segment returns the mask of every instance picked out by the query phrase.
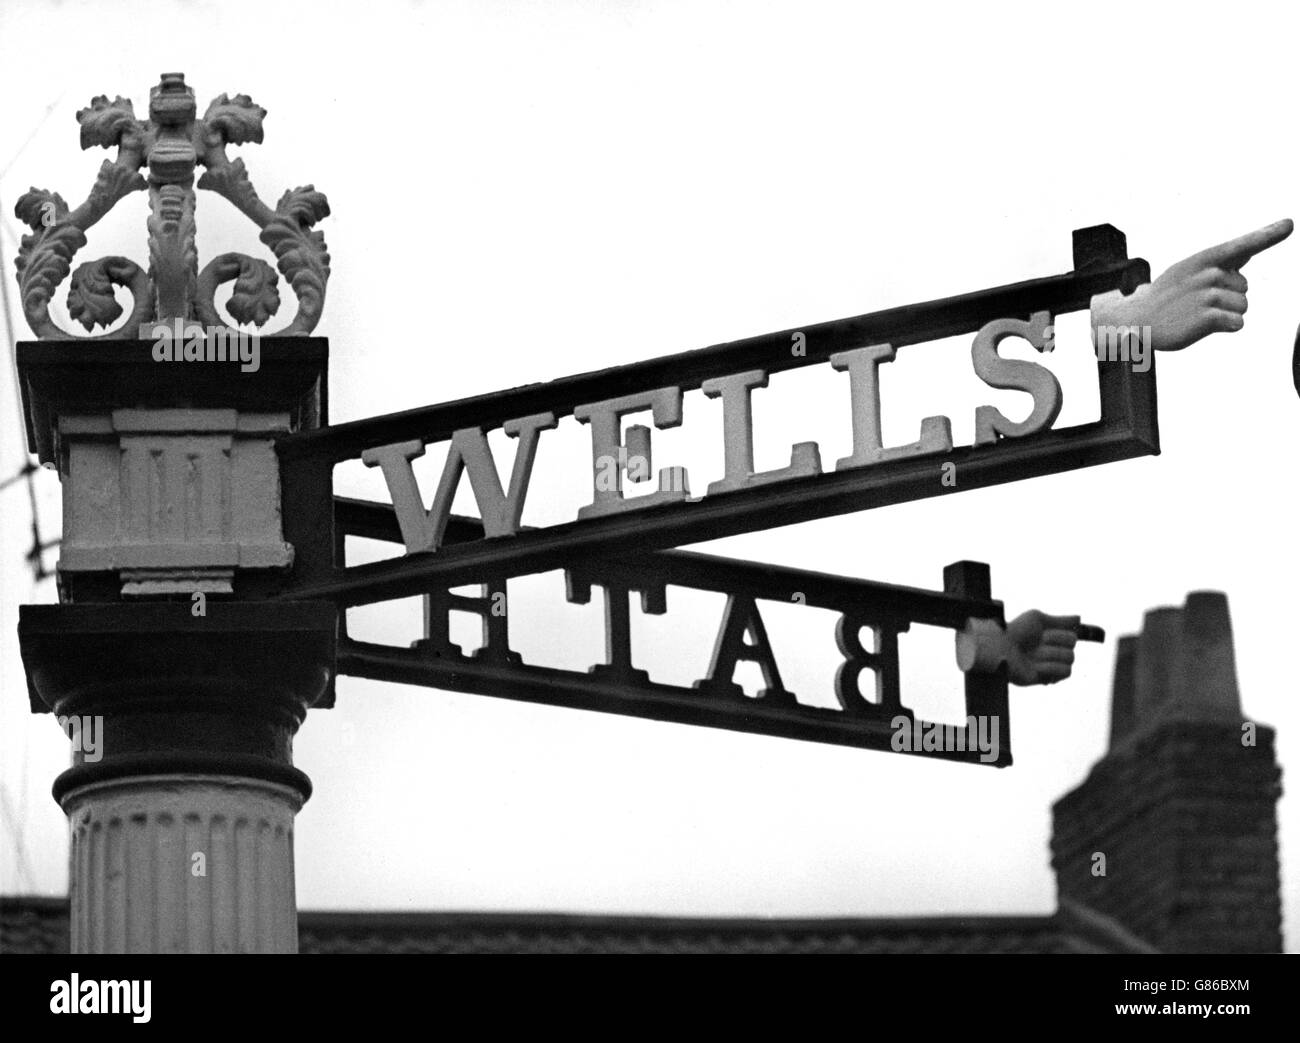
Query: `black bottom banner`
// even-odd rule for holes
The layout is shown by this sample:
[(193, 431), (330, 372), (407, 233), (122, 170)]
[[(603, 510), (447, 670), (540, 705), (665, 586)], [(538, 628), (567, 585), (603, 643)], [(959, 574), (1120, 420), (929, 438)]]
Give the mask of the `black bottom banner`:
[(16, 956), (3, 961), (0, 993), (6, 1027), (131, 1032), (155, 1029), (286, 1028), (335, 1030), (361, 1022), (380, 1028), (422, 1022), (433, 1032), (453, 1028), (447, 1018), (463, 1012), (475, 1029), (496, 1028), (518, 1017), (534, 1030), (583, 1023), (646, 1028), (661, 1016), (679, 1032), (685, 1019), (700, 1028), (712, 1020), (733, 1028), (750, 1019), (779, 1017), (784, 1007), (805, 1026), (838, 1010), (850, 1018), (869, 1015), (872, 1029), (884, 1019), (905, 1032), (955, 1027), (976, 1029), (1122, 1023), (1208, 1024), (1231, 1032), (1231, 1024), (1284, 1018), (1295, 1009), (1295, 966), (1266, 956), (1124, 956), (1108, 959), (1049, 959), (1044, 956), (869, 956), (855, 968), (852, 987), (837, 986), (835, 971), (809, 971), (805, 985), (787, 969), (762, 992), (753, 988), (773, 972), (748, 965), (730, 988), (724, 974), (684, 970), (682, 965), (641, 966), (635, 976), (587, 963), (582, 968), (486, 967), (479, 963), (415, 958), (367, 958), (356, 955), (322, 959), (185, 959), (155, 956)]

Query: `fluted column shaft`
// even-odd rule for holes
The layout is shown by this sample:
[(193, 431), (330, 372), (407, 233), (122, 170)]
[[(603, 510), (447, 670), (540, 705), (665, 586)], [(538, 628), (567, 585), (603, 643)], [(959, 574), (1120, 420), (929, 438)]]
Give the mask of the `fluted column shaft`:
[(137, 776), (83, 786), (68, 793), (62, 803), (71, 827), (70, 873), (71, 949), (77, 953), (289, 953), (298, 951), (293, 858), (293, 820), (302, 798), (291, 788), (257, 780), (195, 775)]

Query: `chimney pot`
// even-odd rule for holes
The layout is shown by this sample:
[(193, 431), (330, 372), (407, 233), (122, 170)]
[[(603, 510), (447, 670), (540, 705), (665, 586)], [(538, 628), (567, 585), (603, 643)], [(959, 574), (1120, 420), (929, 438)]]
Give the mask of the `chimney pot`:
[(1188, 594), (1183, 619), (1183, 665), (1186, 681), (1180, 700), (1180, 715), (1204, 719), (1224, 719), (1241, 721), (1242, 713), (1235, 664), (1231, 623), (1226, 594), (1218, 591), (1198, 591)]
[(1138, 640), (1134, 701), (1134, 723), (1139, 730), (1149, 727), (1176, 697), (1183, 684), (1182, 662), (1183, 658), (1183, 612), (1180, 608), (1165, 606), (1146, 611), (1142, 632)]

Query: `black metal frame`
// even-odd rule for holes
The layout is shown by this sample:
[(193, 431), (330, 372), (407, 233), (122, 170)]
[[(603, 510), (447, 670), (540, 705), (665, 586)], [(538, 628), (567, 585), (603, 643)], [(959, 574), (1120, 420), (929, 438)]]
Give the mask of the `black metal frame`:
[[(371, 448), (405, 440), (440, 441), (466, 426), (491, 429), (510, 419), (546, 412), (565, 417), (578, 405), (665, 386), (696, 390), (705, 379), (757, 369), (772, 373), (825, 362), (836, 352), (886, 341), (898, 348), (976, 331), (995, 318), (1026, 318), (1041, 310), (1057, 315), (1087, 308), (1093, 295), (1118, 289), (1128, 292), (1151, 278), (1145, 260), (1127, 260), (1123, 234), (1109, 226), (1075, 231), (1075, 272), (781, 332), (516, 389), (290, 435), (278, 440), (284, 490), (286, 539), (295, 547), (295, 566), (278, 591), (280, 598), (325, 598), (346, 606), (421, 594), (429, 590), (566, 567), (576, 562), (624, 552), (629, 546), (653, 550), (949, 493), (936, 478), (936, 469), (947, 461), (958, 465), (962, 491), (1159, 452), (1154, 367), (1142, 373), (1123, 361), (1098, 361), (1101, 420), (986, 447), (959, 447), (942, 456), (901, 459), (859, 469), (828, 472), (656, 507), (527, 530), (510, 537), (446, 544), (437, 551), (347, 568), (336, 561), (331, 530), (333, 467)], [(796, 356), (789, 350), (794, 332), (804, 333), (805, 355)]]
[[(623, 555), (566, 569), (572, 601), (586, 602), (591, 585), (606, 587), (606, 664), (582, 672), (528, 664), (508, 647), (508, 616), (485, 614), (485, 646), (466, 657), (443, 633), (403, 648), (350, 639), (341, 613), (337, 673), (536, 703), (884, 751), (893, 751), (894, 721), (899, 715), (914, 719), (899, 693), (897, 636), (914, 623), (961, 630), (972, 617), (1005, 622), (1002, 602), (992, 599), (987, 565), (961, 561), (944, 569), (944, 591), (940, 592), (680, 551)], [(628, 593), (635, 591), (662, 612), (668, 586), (716, 592), (747, 599), (804, 604), (841, 613), (836, 636), (853, 643), (861, 627), (878, 628), (876, 651), (856, 656), (842, 642), (841, 650), (859, 666), (841, 669), (835, 683), (842, 710), (799, 704), (790, 693), (752, 697), (702, 682), (691, 688), (657, 683), (632, 666), (627, 646)], [(1004, 768), (1012, 763), (1006, 666), (995, 674), (964, 676), (965, 717), (997, 718), (999, 729), (997, 758), (985, 762), (967, 726), (951, 727), (961, 749), (895, 751)], [(402, 542), (392, 505), (338, 498), (335, 509), (335, 531), (341, 555), (346, 535)], [(483, 537), (478, 519), (451, 517), (446, 537), (457, 546)], [(872, 668), (877, 680), (878, 699), (871, 703), (858, 695), (858, 673)], [(431, 595), (446, 608), (473, 607), (474, 600), (439, 591)], [(484, 602), (505, 588), (505, 580), (489, 582)]]

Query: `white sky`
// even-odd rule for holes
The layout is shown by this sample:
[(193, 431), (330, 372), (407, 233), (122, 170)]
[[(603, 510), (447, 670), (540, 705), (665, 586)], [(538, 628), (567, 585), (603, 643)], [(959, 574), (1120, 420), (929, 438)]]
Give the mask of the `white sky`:
[[(600, 4), (132, 3), (10, 3), (0, 9), (0, 171), (0, 242), (11, 279), (17, 196), (34, 184), (81, 202), (105, 153), (80, 154), (74, 113), (98, 93), (131, 97), (140, 115), (161, 71), (184, 71), (202, 109), (217, 93), (247, 93), (269, 110), (264, 145), (239, 148), (265, 201), (308, 181), (327, 194), (334, 214), (322, 224), (335, 268), (320, 333), (330, 337), (332, 420), (349, 420), (1070, 269), (1070, 230), (1109, 220), (1157, 272), (1189, 252), (1297, 211), (1292, 21), (1274, 4), (1099, 4), (1065, 17), (1038, 5)], [(295, 747), (317, 790), (297, 821), (300, 908), (506, 909), (809, 915), (1051, 911), (1056, 902), (1047, 851), (1051, 802), (1079, 782), (1105, 747), (1113, 643), (1082, 647), (1074, 679), (1050, 689), (1013, 689), (1014, 768), (1000, 771), (342, 678), (337, 710), (312, 714)], [(1294, 687), (1295, 465), (1300, 406), (1291, 383), (1290, 350), (1300, 312), (1300, 243), (1289, 242), (1253, 262), (1247, 330), (1159, 360), (1161, 456), (721, 541), (710, 551), (933, 588), (950, 560), (986, 560), (1010, 616), (1030, 607), (1077, 613), (1116, 636), (1139, 629), (1144, 610), (1210, 587), (1230, 594), (1245, 709), (1278, 729), (1283, 768), (1297, 764), (1300, 726)], [(69, 755), (50, 717), (28, 717), (16, 636), (17, 604), (56, 598), (51, 581), (34, 589), (22, 560), (29, 540), (27, 497), (18, 486), (2, 493), (0, 770), (5, 796), (0, 888), (58, 894), (66, 888), (66, 824), (48, 789)], [(913, 441), (923, 415), (950, 415), (958, 444), (971, 440), (974, 407), (988, 401), (1019, 419), (1028, 400), (980, 385), (966, 339), (904, 350), (883, 377), (886, 442)], [(759, 467), (784, 466), (792, 441), (819, 440), (826, 467), (849, 450), (847, 377), (824, 370), (781, 378), (755, 397)], [(515, 644), (529, 659), (582, 668), (600, 655), (600, 604), (564, 607), (556, 574), (512, 587)], [(664, 679), (687, 683), (703, 671), (719, 615), (716, 599), (671, 591), (668, 618), (636, 623), (637, 661)], [(572, 518), (589, 485), (587, 435), (570, 420), (543, 438), (525, 523)], [(828, 615), (782, 608), (765, 614), (788, 688), (824, 703), (835, 660)], [(924, 714), (955, 716), (959, 686), (947, 633), (903, 638), (905, 701)], [(655, 434), (656, 465), (689, 464), (695, 493), (720, 474), (719, 406), (692, 394), (682, 429)], [(1086, 329), (1075, 315), (1050, 359), (1066, 390), (1062, 427), (1096, 416)], [(120, 252), (146, 264), (144, 194), (135, 194), (95, 228), (77, 262)], [(270, 256), (226, 201), (202, 192), (197, 206), (201, 263), (227, 249)], [(414, 602), (352, 614), (357, 634), (399, 643), (418, 635)], [(1299, 824), (1289, 797), (1279, 804), (1286, 910), (1300, 904)], [(23, 460), (9, 369), (0, 388), (0, 474), (11, 475)], [(381, 479), (359, 467), (339, 469), (336, 492), (382, 498)], [(39, 476), (45, 531), (59, 531), (58, 480)]]

